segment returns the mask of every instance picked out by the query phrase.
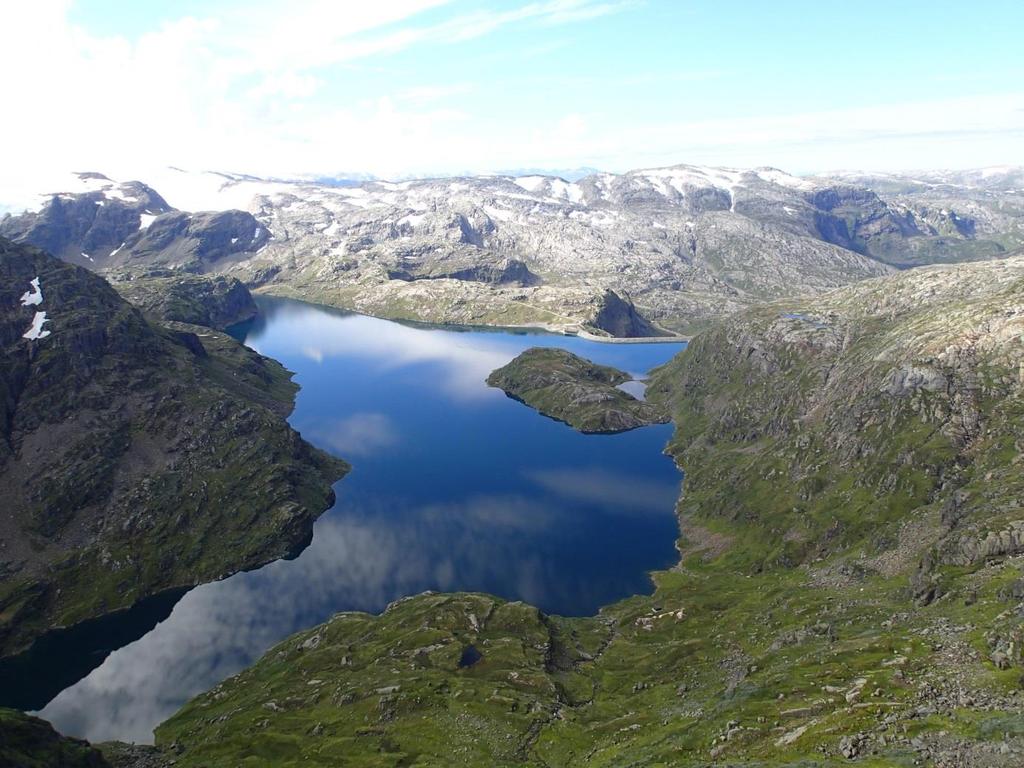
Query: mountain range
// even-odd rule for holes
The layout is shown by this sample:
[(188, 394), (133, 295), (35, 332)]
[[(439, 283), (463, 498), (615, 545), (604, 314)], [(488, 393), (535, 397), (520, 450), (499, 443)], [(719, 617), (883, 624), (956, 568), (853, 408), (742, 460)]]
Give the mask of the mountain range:
[(234, 174), (188, 173), (173, 168), (158, 175), (166, 199), (142, 182), (117, 183), (97, 173), (79, 173), (63, 189), (44, 196), (38, 210), (2, 218), (0, 235), (39, 246), (69, 261), (100, 271), (119, 269), (142, 275), (154, 268), (231, 275), (257, 291), (303, 299), (388, 318), (510, 326), (538, 325), (564, 331), (628, 336), (693, 333), (713, 320), (765, 300), (794, 295), (809, 295), (911, 266), (1001, 257), (1024, 243), (1024, 182), (1019, 168), (903, 175), (840, 174), (800, 178), (769, 167), (747, 170), (682, 166), (618, 173), (594, 173), (573, 182), (554, 176), (487, 176), (337, 184), (268, 180)]

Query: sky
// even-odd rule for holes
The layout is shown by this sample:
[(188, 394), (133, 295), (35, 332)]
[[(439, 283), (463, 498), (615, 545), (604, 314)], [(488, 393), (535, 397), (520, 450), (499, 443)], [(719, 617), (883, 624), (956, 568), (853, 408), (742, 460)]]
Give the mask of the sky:
[(386, 178), (539, 168), (556, 170), (586, 166), (614, 172), (682, 163), (739, 167), (774, 166), (799, 174), (844, 169), (883, 171), (1024, 164), (1024, 63), (1018, 34), (1024, 27), (1024, 4), (1016, 0), (823, 2), (819, 0), (386, 0), (203, 0), (138, 2), (134, 0), (2, 0), (6, 35), (0, 51), (5, 107), (1, 126), (0, 195), (60, 170), (98, 170), (116, 178), (143, 178), (146, 168), (172, 166), (284, 177), (371, 174)]

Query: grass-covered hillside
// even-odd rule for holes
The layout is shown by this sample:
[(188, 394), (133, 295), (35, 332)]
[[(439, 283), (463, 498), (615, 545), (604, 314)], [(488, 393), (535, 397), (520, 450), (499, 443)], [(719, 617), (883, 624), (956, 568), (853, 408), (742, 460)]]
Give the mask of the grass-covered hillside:
[(655, 423), (663, 423), (668, 420), (663, 410), (622, 390), (617, 386), (631, 380), (629, 375), (612, 367), (597, 365), (568, 351), (560, 349), (535, 347), (526, 350), (506, 365), (492, 372), (486, 381), (489, 385), (500, 388), (510, 397), (525, 403), (548, 417), (564, 422), (585, 433), (607, 433), (620, 432)]

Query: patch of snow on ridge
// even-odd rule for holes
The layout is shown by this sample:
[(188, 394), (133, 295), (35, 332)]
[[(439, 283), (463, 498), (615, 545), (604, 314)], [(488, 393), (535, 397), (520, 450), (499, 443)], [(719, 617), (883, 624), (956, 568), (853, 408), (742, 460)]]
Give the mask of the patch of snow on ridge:
[(42, 300), (42, 294), (40, 284), (40, 279), (37, 275), (30, 283), (32, 290), (22, 294), (21, 301), (22, 306), (35, 306), (41, 304)]
[(1020, 169), (1013, 166), (1004, 165), (1000, 166), (992, 166), (983, 168), (979, 171), (982, 178), (989, 178), (1000, 175), (1009, 174)]
[(404, 216), (397, 221), (397, 225), (407, 224), (413, 227), (418, 226), (426, 217), (425, 212), (420, 214), (408, 214)]
[(69, 188), (63, 191), (74, 193), (91, 192), (103, 192), (113, 186), (113, 182), (108, 178), (99, 174), (77, 173), (73, 173)]
[(510, 211), (489, 205), (483, 205), (482, 210), (493, 220), (508, 221), (512, 219), (513, 215)]
[(31, 340), (38, 340), (49, 336), (51, 332), (42, 328), (45, 322), (50, 322), (45, 311), (37, 311), (34, 316), (31, 326), (22, 337)]
[(529, 192), (535, 192), (543, 186), (547, 180), (546, 177), (540, 176), (525, 176), (513, 179), (514, 183), (518, 186)]
[(284, 193), (295, 193), (297, 185), (225, 173), (202, 171), (190, 171), (172, 167), (158, 167), (139, 172), (139, 178), (156, 191), (174, 208), (187, 211), (218, 211), (235, 209), (252, 212), (257, 208), (257, 198)]
[(805, 191), (814, 189), (816, 185), (811, 181), (794, 176), (774, 168), (759, 168), (755, 172), (758, 177), (763, 180), (784, 187)]
[(103, 190), (104, 196), (111, 199), (116, 199), (124, 202), (133, 203), (139, 202), (139, 198), (133, 194), (127, 194), (119, 187), (110, 185)]
[(731, 208), (735, 208), (735, 188), (741, 184), (744, 172), (736, 169), (687, 166), (674, 166), (674, 167), (651, 169), (638, 172), (640, 178), (657, 187), (660, 193), (667, 197), (671, 188), (684, 197), (688, 187), (710, 187), (727, 191), (731, 200)]
[(140, 216), (140, 223), (139, 230), (147, 229), (152, 223), (156, 216), (154, 215), (142, 213)]
[(558, 178), (551, 180), (550, 189), (550, 196), (556, 198), (561, 198), (573, 203), (580, 203), (583, 199), (583, 190), (578, 184), (570, 183)]

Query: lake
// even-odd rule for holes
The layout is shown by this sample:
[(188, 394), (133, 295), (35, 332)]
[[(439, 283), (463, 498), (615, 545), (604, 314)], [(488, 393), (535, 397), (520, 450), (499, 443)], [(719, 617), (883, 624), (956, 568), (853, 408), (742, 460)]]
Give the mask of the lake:
[(674, 564), (677, 525), (673, 512), (682, 477), (662, 451), (672, 431), (666, 424), (614, 435), (581, 435), (486, 386), (486, 375), (530, 346), (556, 346), (640, 376), (679, 352), (683, 344), (607, 344), (545, 333), (411, 326), (280, 299), (260, 299), (261, 318), (233, 331), (247, 345), (287, 365), (301, 386), (290, 422), (308, 441), (351, 462), (354, 471), (336, 485), (337, 503), (316, 522), (312, 544), (297, 557), (191, 590), (175, 604), (168, 617), (139, 639), (119, 648), (82, 680), (63, 691), (40, 712), (63, 733), (95, 740), (152, 741), (152, 729), (190, 698), (252, 663), (275, 643), (342, 610), (380, 611), (394, 599), (428, 590), (486, 592), (535, 604), (545, 611), (565, 615), (591, 615), (602, 605), (651, 589), (647, 572)]

